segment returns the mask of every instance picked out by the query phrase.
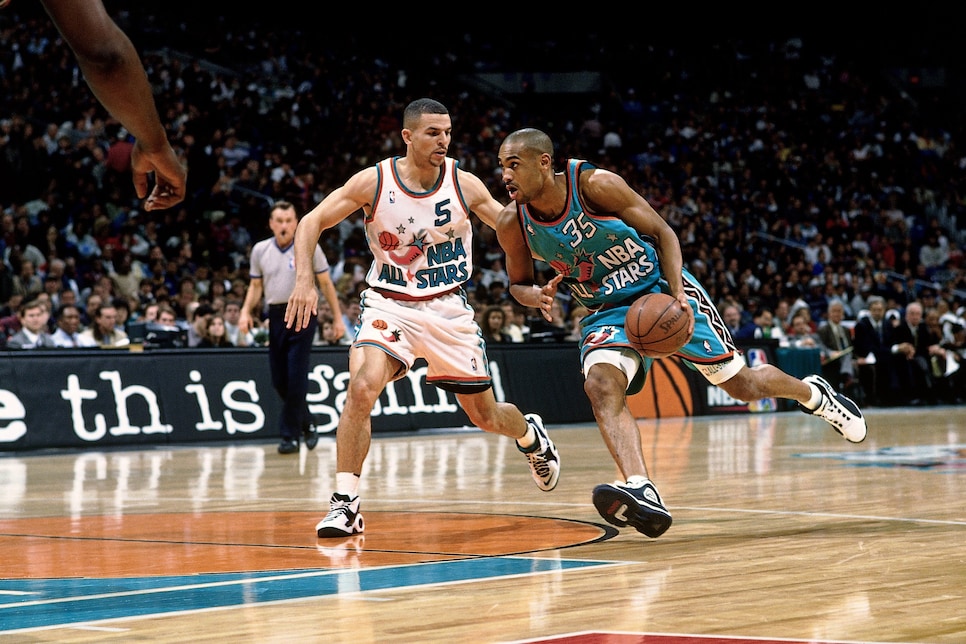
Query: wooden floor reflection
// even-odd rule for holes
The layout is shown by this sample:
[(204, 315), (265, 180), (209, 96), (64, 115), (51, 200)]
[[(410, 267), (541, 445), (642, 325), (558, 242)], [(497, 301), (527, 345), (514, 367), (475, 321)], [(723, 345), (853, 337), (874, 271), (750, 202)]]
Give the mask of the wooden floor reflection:
[(280, 457), (272, 442), (109, 451), (8, 454), (0, 455), (0, 641), (35, 642), (135, 641), (368, 642), (467, 641), (680, 642), (699, 634), (706, 643), (762, 638), (814, 641), (960, 643), (966, 641), (966, 408), (869, 410), (870, 437), (859, 446), (847, 443), (820, 421), (796, 412), (639, 422), (652, 475), (675, 518), (671, 530), (656, 540), (605, 524), (589, 503), (592, 486), (616, 477), (615, 469), (594, 426), (550, 427), (563, 461), (561, 482), (552, 493), (539, 492), (513, 442), (477, 431), (376, 437), (362, 481), (367, 533), (348, 540), (317, 540), (313, 532), (334, 484), (335, 442), (324, 437), (315, 451)]

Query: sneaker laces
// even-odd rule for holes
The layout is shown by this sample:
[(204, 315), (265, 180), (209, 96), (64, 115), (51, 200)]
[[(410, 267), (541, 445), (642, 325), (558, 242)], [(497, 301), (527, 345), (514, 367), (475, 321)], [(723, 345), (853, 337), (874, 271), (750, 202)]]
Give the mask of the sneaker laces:
[(525, 454), (531, 466), (538, 476), (546, 480), (551, 474), (549, 463), (545, 456), (545, 451), (536, 451)]
[(827, 420), (839, 423), (843, 425), (849, 421), (853, 415), (837, 400), (823, 391), (823, 400), (816, 412), (819, 415)]
[(351, 500), (332, 500), (330, 504), (330, 509), (325, 518), (324, 522), (336, 521), (341, 516), (347, 524), (351, 509)]

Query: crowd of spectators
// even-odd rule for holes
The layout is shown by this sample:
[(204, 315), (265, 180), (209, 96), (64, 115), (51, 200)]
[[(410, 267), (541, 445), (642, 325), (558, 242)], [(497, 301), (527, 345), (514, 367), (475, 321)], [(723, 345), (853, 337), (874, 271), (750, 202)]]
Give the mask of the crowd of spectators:
[[(400, 112), (410, 99), (428, 94), (448, 105), (454, 118), (453, 156), (487, 182), (498, 201), (506, 202), (495, 154), (500, 142), (514, 128), (537, 124), (556, 141), (558, 159), (579, 155), (621, 174), (663, 214), (679, 234), (686, 264), (724, 310), (733, 308), (746, 326), (767, 311), (778, 335), (791, 336), (793, 314), (806, 307), (813, 333), (825, 319), (830, 301), (841, 301), (850, 329), (875, 294), (899, 317), (913, 301), (959, 320), (966, 312), (963, 221), (966, 201), (963, 105), (942, 90), (905, 91), (888, 82), (881, 63), (845, 55), (803, 38), (696, 44), (688, 49), (586, 36), (572, 42), (533, 41), (503, 61), (498, 47), (474, 34), (443, 40), (428, 54), (413, 48), (376, 47), (347, 35), (322, 38), (297, 26), (215, 19), (200, 40), (185, 28), (184, 16), (166, 19), (150, 2), (117, 17), (139, 47), (170, 139), (189, 167), (189, 194), (180, 206), (164, 212), (142, 212), (130, 183), (130, 137), (91, 97), (68, 50), (36, 3), (23, 2), (0, 13), (0, 343), (20, 330), (18, 307), (32, 298), (49, 299), (51, 332), (67, 307), (75, 307), (86, 329), (109, 307), (128, 323), (152, 321), (151, 303), (171, 310), (195, 346), (213, 325), (235, 344), (259, 344), (258, 332), (239, 340), (229, 313), (245, 295), (250, 245), (269, 234), (264, 222), (271, 202), (285, 198), (305, 212), (348, 176), (383, 157), (402, 152)], [(502, 316), (504, 330), (491, 332), (492, 342), (572, 339), (581, 312), (563, 291), (551, 324), (508, 301), (503, 256), (492, 230), (479, 225), (469, 293), (485, 327)], [(320, 239), (351, 327), (369, 258), (360, 212)], [(531, 72), (589, 70), (601, 81), (598, 92), (540, 95), (526, 79), (516, 91), (485, 91), (465, 79), (478, 71)], [(192, 317), (200, 305), (210, 312), (202, 323)], [(320, 344), (343, 344), (350, 338), (322, 338)]]

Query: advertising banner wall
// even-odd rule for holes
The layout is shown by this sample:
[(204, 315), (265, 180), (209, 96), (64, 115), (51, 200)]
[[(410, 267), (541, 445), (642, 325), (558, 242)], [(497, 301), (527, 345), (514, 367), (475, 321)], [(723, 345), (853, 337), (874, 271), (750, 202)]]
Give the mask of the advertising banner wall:
[[(270, 379), (266, 349), (188, 349), (139, 352), (96, 350), (0, 352), (0, 452), (41, 448), (165, 444), (277, 437), (276, 419), (281, 408)], [(593, 417), (584, 394), (575, 345), (528, 345), (488, 348), (496, 398), (514, 402), (525, 412), (541, 413), (547, 423), (590, 422)], [(389, 385), (372, 411), (373, 432), (406, 431), (464, 426), (469, 422), (453, 394), (425, 383), (425, 362), (418, 363), (405, 377)], [(334, 432), (345, 401), (348, 378), (348, 348), (321, 348), (313, 349), (308, 404), (319, 433)]]
[[(48, 448), (71, 448), (186, 443), (209, 441), (277, 438), (278, 397), (272, 389), (266, 349), (176, 349), (149, 351), (99, 350), (0, 352), (0, 452)], [(591, 423), (595, 420), (586, 397), (575, 343), (511, 345), (488, 347), (496, 400), (513, 402), (525, 413), (538, 412), (548, 424)], [(632, 412), (639, 419), (775, 411), (779, 403), (772, 399), (748, 404), (733, 399), (674, 357), (654, 362), (643, 391), (628, 400)], [(405, 432), (466, 426), (469, 422), (453, 394), (425, 383), (426, 362), (419, 362), (405, 377), (389, 385), (371, 412), (373, 432)], [(345, 402), (348, 376), (348, 348), (313, 348), (307, 403), (319, 433), (334, 433)], [(767, 343), (743, 345), (748, 364), (776, 363), (775, 345)], [(813, 370), (818, 357), (798, 352), (790, 373)]]

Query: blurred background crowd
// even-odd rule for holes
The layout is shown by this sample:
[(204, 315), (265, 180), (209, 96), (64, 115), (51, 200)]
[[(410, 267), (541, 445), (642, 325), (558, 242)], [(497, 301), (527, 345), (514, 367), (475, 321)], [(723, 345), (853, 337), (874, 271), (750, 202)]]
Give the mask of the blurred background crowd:
[[(859, 324), (881, 297), (884, 319), (895, 329), (920, 305), (922, 329), (936, 333), (910, 356), (902, 342), (886, 342), (882, 357), (855, 345), (847, 376), (860, 386), (859, 370), (880, 371), (857, 395), (867, 402), (912, 402), (955, 402), (963, 389), (951, 361), (938, 376), (934, 358), (956, 361), (963, 356), (966, 307), (966, 209), (963, 54), (944, 39), (919, 38), (913, 47), (802, 35), (689, 41), (562, 33), (507, 41), (474, 33), (412, 39), (320, 33), (289, 13), (245, 19), (241, 12), (191, 14), (191, 5), (148, 2), (116, 9), (115, 16), (142, 54), (169, 137), (189, 168), (189, 196), (174, 210), (142, 212), (130, 182), (130, 137), (92, 98), (68, 49), (36, 3), (23, 0), (0, 12), (0, 343), (21, 328), (21, 303), (38, 298), (49, 303), (49, 329), (59, 326), (67, 304), (95, 341), (164, 313), (187, 331), (189, 345), (258, 345), (264, 333), (239, 338), (233, 329), (248, 281), (248, 253), (253, 243), (269, 236), (268, 213), (272, 201), (286, 198), (304, 213), (355, 171), (404, 150), (400, 136), (402, 108), (413, 98), (430, 95), (448, 106), (455, 122), (451, 155), (486, 182), (499, 202), (507, 203), (495, 155), (504, 135), (522, 126), (540, 126), (555, 140), (558, 162), (580, 156), (619, 173), (664, 215), (679, 234), (686, 265), (704, 284), (740, 339), (775, 338), (788, 347), (821, 347), (823, 362), (837, 369), (844, 362), (819, 332), (838, 302), (851, 347)], [(576, 324), (585, 313), (562, 291), (550, 325), (509, 300), (501, 250), (491, 229), (480, 225), (475, 240), (475, 272), (466, 289), (489, 342), (577, 340)], [(359, 212), (320, 238), (346, 313), (346, 338), (327, 336), (324, 307), (318, 344), (348, 344), (370, 259)], [(907, 359), (916, 390), (883, 369), (889, 354)], [(950, 391), (940, 399), (928, 383), (949, 371)], [(229, 341), (212, 340), (211, 321), (225, 328)], [(98, 331), (98, 312), (106, 309), (109, 318)]]

